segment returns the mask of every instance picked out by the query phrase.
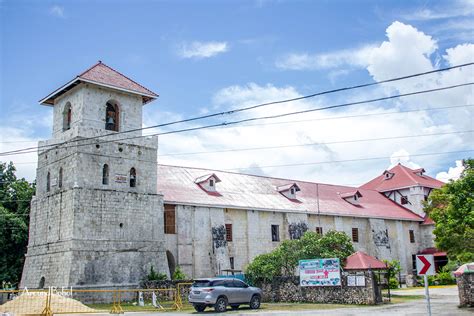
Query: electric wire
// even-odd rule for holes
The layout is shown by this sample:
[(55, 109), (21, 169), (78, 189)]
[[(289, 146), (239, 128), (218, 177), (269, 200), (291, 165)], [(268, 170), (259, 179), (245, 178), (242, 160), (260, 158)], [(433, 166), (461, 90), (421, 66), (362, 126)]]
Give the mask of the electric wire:
[[(142, 135), (96, 142), (90, 143), (65, 146), (62, 148), (67, 148), (101, 144), (145, 137), (166, 135), (186, 132), (212, 128), (240, 124), (246, 122), (261, 120), (272, 119), (289, 116), (314, 112), (345, 107), (355, 105), (378, 102), (398, 98), (446, 90), (473, 85), (474, 82), (469, 82), (460, 84), (418, 91), (371, 99), (346, 103), (318, 108), (313, 108), (297, 111), (273, 115), (249, 118), (236, 121), (226, 122), (189, 128), (170, 131), (146, 135)], [(8, 156), (36, 152), (40, 146), (26, 152), (26, 149), (0, 153), (0, 156)], [(78, 139), (75, 141), (87, 141), (88, 139)], [(54, 147), (57, 145), (47, 145)]]
[[(323, 95), (356, 89), (392, 82), (413, 78), (430, 74), (442, 72), (464, 67), (474, 65), (474, 62), (467, 63), (439, 69), (403, 76), (375, 82), (328, 90), (303, 96), (299, 97), (275, 101), (263, 103), (251, 106), (229, 110), (211, 114), (165, 123), (152, 126), (145, 127), (118, 132), (111, 134), (93, 136), (80, 140), (87, 140), (105, 137), (113, 135), (121, 134), (155, 128), (162, 127), (199, 120), (220, 116), (233, 114), (258, 108), (270, 105), (279, 104), (301, 100)], [(44, 146), (55, 146), (78, 141), (81, 141), (74, 139), (55, 144), (54, 144)], [(41, 147), (35, 147), (25, 148), (24, 150), (37, 148)]]

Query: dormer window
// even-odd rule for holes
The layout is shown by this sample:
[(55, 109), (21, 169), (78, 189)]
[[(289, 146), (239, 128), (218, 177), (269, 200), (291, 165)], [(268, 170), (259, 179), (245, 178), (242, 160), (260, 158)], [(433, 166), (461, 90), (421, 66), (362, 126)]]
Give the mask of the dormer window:
[(276, 188), (278, 192), (279, 192), (287, 198), (290, 199), (295, 200), (296, 198), (296, 193), (300, 191), (301, 191), (299, 187), (296, 183), (290, 183), (292, 184), (288, 184), (280, 186), (279, 186)]
[(362, 194), (358, 191), (351, 191), (353, 192), (349, 192), (340, 194), (340, 197), (344, 199), (345, 201), (354, 205), (359, 205), (360, 203), (359, 201), (362, 196)]
[(384, 170), (383, 176), (384, 174), (384, 179), (387, 180), (391, 179), (394, 175), (395, 174), (391, 172), (386, 170), (385, 172)]
[(420, 168), (420, 169), (413, 170), (413, 174), (414, 173), (419, 176), (423, 176), (423, 175), (425, 172), (424, 168)]
[(206, 191), (211, 192), (216, 192), (216, 183), (222, 182), (221, 181), (214, 173), (212, 174), (207, 174), (203, 176), (197, 178), (194, 182), (200, 186), (200, 187)]

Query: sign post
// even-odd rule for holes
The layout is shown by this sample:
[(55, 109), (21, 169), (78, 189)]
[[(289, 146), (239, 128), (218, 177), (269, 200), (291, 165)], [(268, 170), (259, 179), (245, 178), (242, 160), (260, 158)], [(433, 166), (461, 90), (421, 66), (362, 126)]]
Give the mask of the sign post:
[(416, 263), (417, 273), (419, 276), (423, 275), (424, 277), (425, 293), (425, 299), (426, 297), (428, 315), (431, 316), (431, 310), (429, 293), (428, 276), (429, 275), (435, 275), (434, 256), (432, 255), (417, 255), (416, 258)]

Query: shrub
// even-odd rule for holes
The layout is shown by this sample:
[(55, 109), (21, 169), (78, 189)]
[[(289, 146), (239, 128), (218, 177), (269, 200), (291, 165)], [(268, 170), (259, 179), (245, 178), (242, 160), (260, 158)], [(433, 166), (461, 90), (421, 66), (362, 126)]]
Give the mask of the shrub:
[(390, 289), (395, 289), (399, 288), (399, 284), (398, 279), (397, 279), (393, 277), (389, 279), (389, 281), (388, 285)]
[(160, 281), (167, 280), (167, 275), (163, 273), (158, 273), (155, 271), (153, 266), (151, 266), (150, 271), (146, 278), (147, 281)]
[(455, 278), (452, 276), (450, 272), (439, 272), (435, 277), (435, 284), (437, 281), (437, 284), (442, 285), (446, 285), (455, 284), (456, 282)]
[(179, 266), (177, 266), (172, 276), (172, 279), (175, 280), (186, 280), (186, 278), (187, 278), (185, 274), (181, 269)]
[(342, 263), (348, 256), (354, 252), (353, 246), (350, 238), (344, 232), (330, 231), (322, 236), (314, 232), (307, 231), (300, 239), (283, 241), (276, 249), (269, 253), (257, 256), (246, 268), (246, 276), (249, 281), (254, 284), (263, 281), (268, 281), (278, 276), (293, 276), (299, 260), (307, 259), (328, 258), (339, 258)]

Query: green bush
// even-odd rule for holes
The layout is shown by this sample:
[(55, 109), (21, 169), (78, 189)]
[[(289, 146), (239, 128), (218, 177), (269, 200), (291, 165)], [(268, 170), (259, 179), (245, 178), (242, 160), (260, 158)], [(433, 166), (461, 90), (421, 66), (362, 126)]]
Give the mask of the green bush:
[(395, 289), (399, 288), (399, 283), (397, 279), (393, 277), (389, 279), (389, 288), (391, 289)]
[(253, 284), (257, 284), (262, 281), (268, 281), (278, 276), (293, 276), (299, 260), (307, 259), (328, 258), (339, 258), (342, 263), (348, 256), (354, 252), (353, 246), (350, 238), (344, 232), (330, 231), (322, 236), (314, 232), (307, 231), (300, 239), (283, 241), (276, 249), (269, 253), (257, 256), (246, 268), (246, 278)]
[(160, 281), (167, 280), (167, 275), (163, 273), (158, 273), (155, 271), (153, 266), (151, 266), (150, 271), (146, 278), (147, 281)]
[(172, 276), (172, 279), (175, 280), (186, 280), (187, 278), (187, 277), (184, 272), (183, 272), (179, 266), (177, 266)]
[(452, 276), (450, 272), (439, 272), (435, 277), (435, 283), (439, 284), (440, 285), (446, 285), (455, 284), (456, 282), (455, 278)]

